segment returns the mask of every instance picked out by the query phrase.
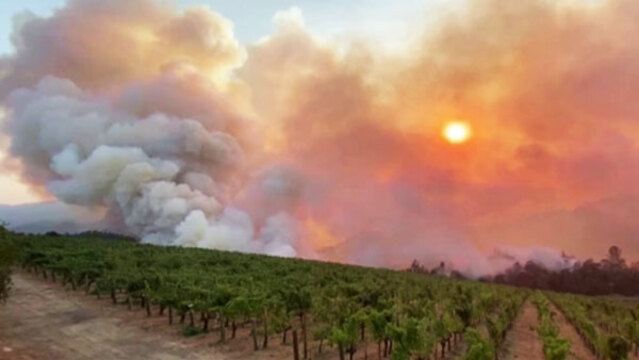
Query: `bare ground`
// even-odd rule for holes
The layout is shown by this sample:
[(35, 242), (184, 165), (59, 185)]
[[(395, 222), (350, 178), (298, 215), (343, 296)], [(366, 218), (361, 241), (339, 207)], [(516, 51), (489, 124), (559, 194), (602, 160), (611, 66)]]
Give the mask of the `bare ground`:
[(561, 311), (559, 311), (555, 305), (551, 303), (551, 312), (554, 313), (553, 318), (554, 322), (559, 328), (561, 336), (571, 341), (571, 353), (568, 359), (573, 360), (596, 360), (596, 356), (589, 350), (584, 341), (573, 326), (570, 324)]
[(523, 306), (522, 310), (516, 319), (511, 329), (507, 334), (503, 344), (500, 359), (505, 360), (521, 359), (522, 360), (539, 360), (544, 359), (543, 349), (543, 345), (537, 334), (538, 322), (537, 311), (534, 305), (528, 300)]

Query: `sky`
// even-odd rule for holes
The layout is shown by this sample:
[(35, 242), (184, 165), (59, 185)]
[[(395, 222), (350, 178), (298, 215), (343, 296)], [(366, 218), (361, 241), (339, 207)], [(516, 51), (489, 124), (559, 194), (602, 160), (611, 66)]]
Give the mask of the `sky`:
[[(377, 36), (389, 36), (389, 32), (399, 32), (406, 31), (405, 26), (407, 20), (418, 15), (421, 20), (437, 14), (446, 2), (445, 0), (407, 0), (400, 3), (375, 0), (355, 0), (346, 2), (337, 0), (322, 1), (308, 0), (295, 1), (285, 0), (240, 1), (222, 0), (179, 0), (172, 2), (182, 8), (195, 5), (209, 7), (229, 18), (235, 25), (235, 33), (240, 40), (247, 43), (256, 41), (272, 32), (273, 26), (271, 19), (276, 12), (294, 7), (301, 9), (310, 28), (325, 35), (333, 35), (365, 29), (369, 33), (373, 33)], [(27, 3), (12, 1), (4, 1), (0, 5), (0, 36), (0, 52), (5, 53), (12, 50), (9, 36), (12, 26), (12, 15), (28, 10), (40, 15), (47, 15), (64, 4), (65, 0), (32, 0)]]
[[(610, 245), (619, 245), (630, 259), (639, 259), (639, 190), (639, 110), (634, 97), (639, 84), (639, 46), (626, 40), (639, 36), (639, 5), (633, 0), (524, 0), (506, 3), (501, 0), (321, 1), (182, 1), (173, 6), (153, 0), (75, 0), (68, 3), (32, 2), (27, 6), (41, 17), (21, 17), (21, 26), (12, 32), (8, 16), (0, 25), (5, 39), (12, 35), (20, 45), (15, 53), (7, 41), (0, 48), (6, 55), (0, 60), (0, 98), (7, 115), (2, 130), (6, 148), (0, 205), (53, 200), (78, 207), (102, 219), (97, 225), (132, 234), (146, 242), (243, 251), (399, 267), (417, 258), (430, 265), (445, 260), (471, 273), (491, 272), (514, 259), (532, 259), (561, 268), (563, 252), (583, 258), (602, 256)], [(2, 4), (2, 14), (18, 12), (22, 6)]]
[[(419, 22), (437, 18), (445, 8), (446, 0), (407, 0), (400, 3), (375, 0), (357, 0), (345, 2), (337, 0), (324, 1), (306, 0), (299, 1), (277, 0), (244, 1), (222, 0), (180, 0), (171, 2), (181, 8), (192, 6), (207, 6), (233, 21), (236, 37), (245, 44), (251, 44), (272, 33), (274, 29), (273, 17), (277, 12), (296, 7), (301, 9), (308, 27), (317, 33), (327, 37), (338, 37), (364, 33), (382, 40), (389, 46), (401, 46), (408, 35), (407, 21), (412, 20), (419, 16)], [(27, 3), (12, 1), (0, 2), (0, 43), (0, 54), (7, 54), (14, 51), (10, 38), (14, 15), (28, 11), (46, 17), (65, 4), (65, 0), (32, 0)], [(0, 188), (11, 191), (0, 191), (0, 204), (22, 204), (51, 199), (45, 194), (34, 191), (24, 184), (13, 174), (0, 175)]]

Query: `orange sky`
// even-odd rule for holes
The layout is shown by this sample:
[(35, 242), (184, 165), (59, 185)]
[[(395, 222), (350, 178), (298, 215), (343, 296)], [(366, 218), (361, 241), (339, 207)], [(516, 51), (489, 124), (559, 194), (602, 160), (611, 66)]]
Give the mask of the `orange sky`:
[[(222, 184), (229, 203), (246, 208), (257, 226), (279, 211), (292, 215), (303, 229), (300, 241), (332, 248), (342, 261), (400, 266), (415, 258), (436, 264), (444, 258), (473, 268), (486, 268), (482, 254), (509, 247), (563, 250), (582, 257), (601, 257), (612, 243), (620, 246), (629, 257), (639, 257), (638, 226), (635, 220), (639, 213), (639, 107), (634, 97), (639, 85), (639, 46), (630, 40), (639, 35), (639, 4), (633, 0), (609, 0), (586, 6), (577, 2), (473, 0), (424, 30), (418, 25), (402, 51), (390, 52), (365, 35), (327, 40), (306, 27), (298, 10), (278, 14), (274, 32), (257, 43), (243, 47), (234, 37), (231, 24), (223, 16), (200, 8), (179, 13), (148, 0), (135, 0), (133, 8), (119, 0), (108, 3), (75, 3), (46, 21), (26, 22), (19, 38), (21, 50), (7, 61), (11, 69), (0, 82), (1, 96), (21, 87), (31, 88), (42, 77), (51, 75), (71, 80), (83, 93), (141, 117), (159, 112), (197, 119), (209, 131), (223, 130), (236, 138), (244, 153), (239, 180)], [(49, 162), (63, 147), (45, 137), (42, 148), (32, 152), (25, 143), (11, 148), (15, 157), (22, 160), (22, 178), (39, 188), (62, 177)], [(0, 202), (15, 203), (37, 200), (13, 175), (4, 175)], [(286, 169), (275, 195), (260, 193), (256, 179), (273, 168)], [(467, 139), (455, 144), (441, 135), (450, 122), (463, 122), (473, 131)], [(127, 55), (112, 50), (115, 43), (137, 50)], [(65, 40), (64, 45), (49, 41), (51, 36)], [(96, 200), (100, 206), (110, 198), (106, 196)]]
[[(408, 53), (390, 57), (375, 52), (375, 45), (366, 44), (336, 51), (332, 46), (313, 37), (300, 25), (288, 23), (266, 41), (249, 49), (248, 62), (241, 71), (251, 86), (258, 113), (268, 118), (266, 134), (276, 134), (274, 152), (325, 190), (314, 208), (351, 247), (383, 249), (378, 252), (405, 260), (404, 247), (418, 253), (437, 253), (447, 242), (454, 245), (442, 251), (451, 253), (467, 244), (487, 252), (501, 246), (550, 247), (581, 256), (603, 256), (608, 246), (616, 242), (632, 257), (639, 257), (635, 223), (639, 154), (639, 111), (633, 95), (639, 86), (639, 49), (626, 40), (638, 34), (639, 5), (629, 0), (602, 1), (599, 5), (561, 4), (539, 0), (516, 1), (469, 0), (467, 8), (428, 29)], [(474, 130), (470, 140), (454, 145), (441, 137), (442, 128), (451, 121), (464, 121)], [(364, 233), (367, 240), (357, 240)]]
[[(0, 174), (0, 204), (11, 205), (25, 204), (43, 201), (47, 199), (47, 197), (40, 194), (31, 187), (25, 184), (18, 174), (14, 173), (9, 169), (7, 169)], [(6, 153), (0, 153), (0, 161), (5, 161)]]

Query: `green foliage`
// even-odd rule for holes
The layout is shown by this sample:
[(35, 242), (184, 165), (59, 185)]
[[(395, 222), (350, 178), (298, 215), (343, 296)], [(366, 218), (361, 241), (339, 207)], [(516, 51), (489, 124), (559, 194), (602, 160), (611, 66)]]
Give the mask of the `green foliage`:
[(606, 345), (606, 352), (608, 356), (611, 360), (624, 360), (628, 359), (628, 356), (631, 349), (629, 342), (620, 336), (616, 335), (612, 335), (607, 338)]
[(458, 288), (459, 295), (454, 298), (455, 300), (454, 310), (456, 314), (460, 320), (462, 324), (464, 329), (470, 327), (473, 323), (475, 319), (476, 314), (473, 294), (467, 289), (464, 289), (462, 286)]
[[(10, 269), (16, 260), (26, 269), (53, 274), (69, 287), (94, 285), (97, 295), (108, 295), (118, 302), (147, 302), (171, 309), (172, 314), (201, 317), (212, 322), (224, 340), (227, 320), (233, 326), (251, 326), (252, 334), (266, 335), (296, 329), (298, 335), (309, 334), (316, 340), (327, 341), (340, 349), (341, 356), (373, 341), (394, 360), (431, 358), (436, 350), (440, 353), (463, 334), (468, 347), (464, 360), (493, 360), (529, 291), (502, 286), (379, 269), (199, 249), (149, 246), (129, 241), (109, 240), (93, 237), (38, 236), (13, 234), (0, 228), (0, 300), (5, 300), (10, 284)], [(603, 298), (592, 298), (570, 295), (546, 294), (562, 311), (600, 358), (626, 359), (631, 345), (639, 343), (638, 308)], [(550, 360), (564, 360), (570, 352), (570, 343), (559, 335), (547, 297), (538, 292), (533, 299), (539, 310), (539, 334), (543, 342), (545, 357)], [(205, 326), (189, 325), (184, 328), (183, 336), (194, 336), (209, 328), (207, 322)]]
[(633, 343), (636, 347), (639, 343), (639, 321), (634, 317), (634, 313), (631, 311), (623, 321), (623, 330), (624, 336), (632, 345)]
[(639, 341), (638, 335), (636, 307), (631, 304), (604, 297), (590, 297), (575, 295), (549, 293), (548, 296), (557, 304), (591, 349), (599, 357), (613, 359), (626, 359), (633, 345)]
[(495, 357), (495, 348), (492, 342), (487, 339), (484, 339), (479, 331), (472, 328), (468, 328), (465, 333), (465, 338), (468, 344), (468, 350), (463, 359), (466, 360), (493, 360)]
[(509, 296), (495, 303), (495, 299), (490, 299), (489, 301), (485, 301), (485, 305), (491, 310), (491, 315), (486, 318), (486, 325), (490, 338), (495, 349), (498, 349), (502, 343), (510, 326), (517, 316), (520, 309), (525, 299), (525, 296)]
[(432, 353), (435, 339), (432, 335), (429, 322), (426, 318), (419, 321), (415, 319), (409, 319), (400, 327), (389, 325), (389, 332), (396, 345), (396, 348), (392, 355), (392, 360), (399, 360), (410, 359), (411, 355), (415, 355), (425, 357)]
[(6, 302), (11, 288), (11, 269), (18, 256), (18, 251), (16, 247), (10, 239), (10, 233), (5, 228), (0, 226), (0, 303)]
[(332, 344), (346, 348), (354, 344), (357, 340), (358, 323), (356, 317), (349, 317), (344, 323), (340, 325), (333, 328), (329, 336), (329, 340)]
[[(468, 333), (485, 323), (491, 324), (494, 342), (487, 342), (479, 337), (475, 339), (469, 355), (471, 359), (482, 359), (479, 354), (493, 354), (528, 292), (520, 289), (388, 270), (200, 249), (151, 246), (125, 241), (60, 236), (52, 237), (16, 235), (16, 242), (21, 251), (21, 263), (24, 268), (55, 274), (67, 286), (75, 287), (94, 283), (98, 296), (107, 294), (117, 303), (149, 303), (170, 309), (169, 313), (188, 318), (195, 323), (184, 328), (183, 336), (193, 336), (211, 328), (220, 329), (220, 338), (226, 340), (226, 321), (234, 329), (238, 326), (250, 326), (256, 350), (258, 332), (263, 335), (294, 330), (305, 339), (305, 335), (337, 346), (341, 356), (354, 353), (356, 349), (372, 340), (392, 359), (429, 359), (437, 347), (448, 346), (464, 332)], [(200, 317), (206, 322), (195, 324)], [(264, 336), (264, 347), (268, 338)]]
[(560, 336), (558, 327), (554, 324), (549, 302), (543, 294), (539, 292), (537, 292), (534, 297), (533, 301), (537, 307), (539, 318), (539, 325), (538, 332), (543, 344), (543, 349), (546, 360), (563, 360), (567, 358), (570, 353), (571, 345), (570, 341)]
[(382, 341), (386, 334), (386, 329), (392, 318), (390, 312), (382, 312), (374, 310), (370, 313), (369, 320), (370, 327), (374, 340), (378, 341)]

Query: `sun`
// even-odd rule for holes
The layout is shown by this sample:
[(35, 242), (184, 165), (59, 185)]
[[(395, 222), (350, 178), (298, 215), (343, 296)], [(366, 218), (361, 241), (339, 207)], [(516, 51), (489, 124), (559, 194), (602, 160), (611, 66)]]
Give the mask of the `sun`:
[(472, 130), (469, 124), (464, 122), (456, 121), (446, 123), (442, 130), (442, 136), (449, 142), (453, 144), (460, 144), (466, 142), (472, 135)]

